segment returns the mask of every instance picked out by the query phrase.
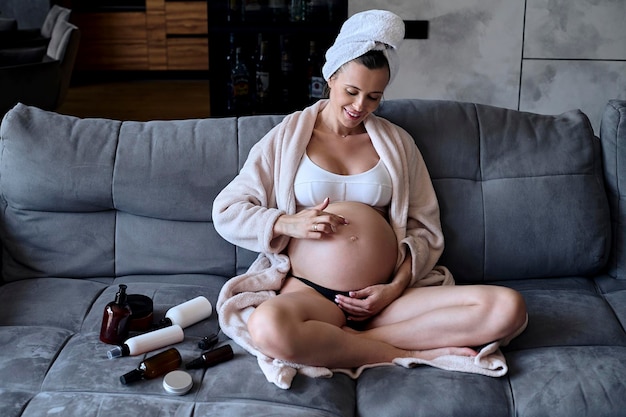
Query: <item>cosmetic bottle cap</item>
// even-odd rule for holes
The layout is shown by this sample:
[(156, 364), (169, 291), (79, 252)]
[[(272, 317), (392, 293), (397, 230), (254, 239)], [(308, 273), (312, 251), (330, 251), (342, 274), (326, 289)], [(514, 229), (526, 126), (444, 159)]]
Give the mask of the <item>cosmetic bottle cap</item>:
[(144, 372), (138, 369), (135, 369), (119, 377), (122, 384), (128, 384), (142, 379)]
[(128, 356), (129, 354), (129, 350), (126, 344), (125, 344), (121, 346), (116, 346), (107, 352), (108, 359), (112, 359), (124, 356)]
[(218, 335), (216, 334), (212, 334), (208, 336), (205, 336), (199, 343), (198, 341), (198, 346), (200, 349), (207, 350), (211, 349), (214, 346), (218, 343), (219, 339)]
[(168, 373), (164, 378), (163, 382), (163, 386), (166, 392), (173, 395), (183, 395), (190, 391), (193, 385), (193, 381), (191, 375), (186, 372), (178, 370), (176, 370)]
[(119, 289), (116, 295), (115, 299), (115, 303), (122, 306), (127, 304), (127, 296), (126, 292), (127, 286), (123, 284), (119, 284)]
[(185, 365), (186, 369), (195, 369), (204, 368), (205, 366), (205, 362), (203, 357), (198, 357)]

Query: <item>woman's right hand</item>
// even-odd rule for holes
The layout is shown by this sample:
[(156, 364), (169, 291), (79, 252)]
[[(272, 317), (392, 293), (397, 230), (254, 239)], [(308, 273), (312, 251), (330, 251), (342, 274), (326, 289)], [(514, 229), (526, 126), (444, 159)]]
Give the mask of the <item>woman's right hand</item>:
[(281, 235), (285, 235), (294, 238), (320, 239), (324, 236), (336, 232), (337, 228), (349, 222), (342, 216), (324, 211), (330, 203), (330, 199), (326, 198), (322, 203), (311, 208), (305, 209), (293, 215), (283, 215), (278, 218), (274, 226), (274, 237)]

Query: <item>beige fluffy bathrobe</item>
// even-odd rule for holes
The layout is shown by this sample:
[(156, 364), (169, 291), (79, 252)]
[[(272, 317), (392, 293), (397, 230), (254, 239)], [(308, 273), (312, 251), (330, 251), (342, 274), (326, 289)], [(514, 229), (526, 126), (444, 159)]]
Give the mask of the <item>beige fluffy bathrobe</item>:
[[(245, 164), (239, 174), (216, 198), (213, 208), (213, 218), (216, 229), (225, 239), (238, 246), (260, 253), (247, 272), (228, 281), (222, 289), (217, 304), (217, 311), (221, 327), (224, 333), (249, 352), (257, 357), (260, 367), (269, 381), (284, 389), (289, 388), (296, 372), (315, 377), (333, 375), (330, 369), (288, 363), (268, 357), (256, 349), (252, 343), (246, 325), (247, 319), (255, 307), (276, 294), (290, 269), (289, 257), (281, 253), (287, 245), (290, 238), (283, 236), (272, 239), (274, 222), (283, 214), (293, 214), (296, 210), (293, 183), (297, 168), (309, 142), (318, 114), (328, 102), (323, 100), (310, 107), (288, 116), (253, 147)], [(399, 253), (397, 265), (407, 256), (411, 256), (413, 276), (410, 286), (453, 285), (454, 281), (447, 269), (435, 265), (444, 247), (437, 201), (427, 169), (413, 139), (403, 130), (384, 119), (371, 115), (365, 120), (365, 127), (378, 154), (390, 173), (393, 182), (392, 201), (389, 210), (390, 223), (398, 239)], [(507, 371), (506, 362), (499, 349), (499, 342), (495, 342), (481, 350), (477, 357), (443, 356), (432, 361), (403, 358), (393, 363), (407, 367), (425, 364), (445, 369), (479, 373), (492, 376), (504, 375)], [(365, 368), (383, 364), (378, 364), (356, 369), (333, 370), (346, 373), (356, 378)]]

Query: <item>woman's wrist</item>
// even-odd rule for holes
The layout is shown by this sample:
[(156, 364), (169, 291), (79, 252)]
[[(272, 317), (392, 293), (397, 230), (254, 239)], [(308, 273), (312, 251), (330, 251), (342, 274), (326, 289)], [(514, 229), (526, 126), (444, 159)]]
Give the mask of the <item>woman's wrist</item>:
[(407, 288), (411, 280), (411, 258), (409, 254), (405, 259), (398, 269), (390, 284), (400, 294)]
[(281, 220), (284, 216), (284, 214), (283, 214), (278, 217), (274, 223), (273, 228), (273, 238), (276, 238), (284, 234), (282, 228), (282, 224)]

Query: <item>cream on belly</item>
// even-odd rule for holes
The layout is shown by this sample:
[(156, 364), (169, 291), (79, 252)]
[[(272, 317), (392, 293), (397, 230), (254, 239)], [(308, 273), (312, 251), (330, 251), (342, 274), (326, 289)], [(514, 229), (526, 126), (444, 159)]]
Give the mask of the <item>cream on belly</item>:
[(305, 239), (292, 239), (288, 247), (288, 253), (291, 263), (293, 275), (307, 279), (319, 285), (339, 291), (358, 290), (371, 285), (388, 282), (391, 277), (397, 261), (397, 239), (390, 225), (378, 211), (365, 204), (353, 202), (338, 202), (329, 204), (325, 211), (340, 215), (347, 219), (350, 224), (339, 226), (335, 233), (325, 235), (321, 240)]

